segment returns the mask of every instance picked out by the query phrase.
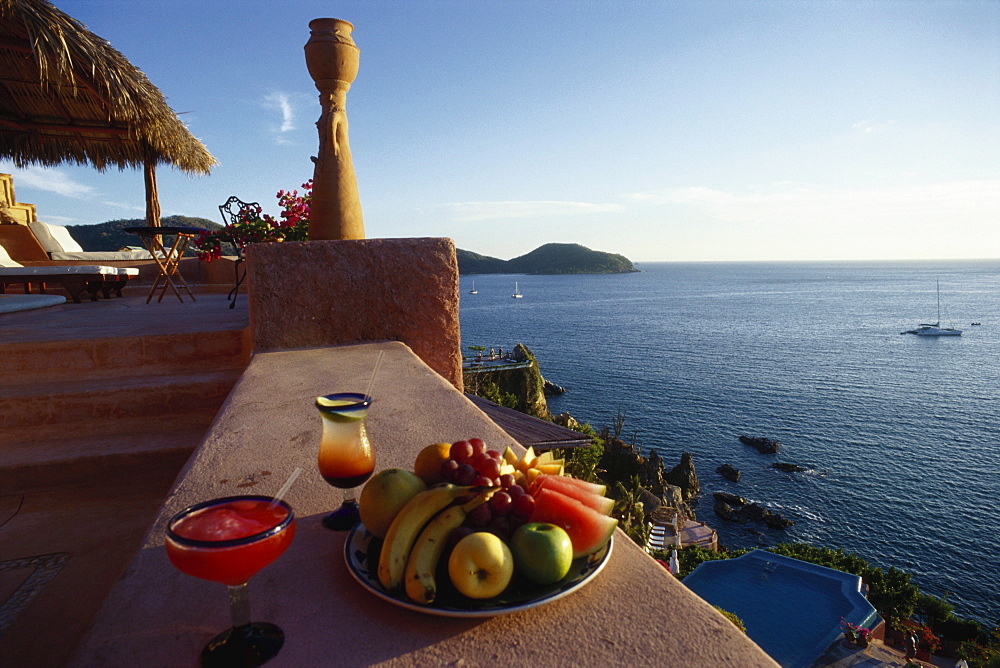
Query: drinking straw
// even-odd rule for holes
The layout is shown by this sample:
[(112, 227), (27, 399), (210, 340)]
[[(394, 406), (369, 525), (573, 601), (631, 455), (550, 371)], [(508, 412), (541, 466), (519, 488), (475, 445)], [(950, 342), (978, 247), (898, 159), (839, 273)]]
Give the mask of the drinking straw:
[(281, 500), (288, 491), (297, 478), (304, 470), (300, 467), (296, 467), (284, 484), (279, 490), (268, 507), (269, 509), (273, 509)]
[(377, 357), (369, 384), (365, 394), (366, 397), (370, 397), (376, 376), (382, 363), (384, 355), (384, 351), (380, 350)]

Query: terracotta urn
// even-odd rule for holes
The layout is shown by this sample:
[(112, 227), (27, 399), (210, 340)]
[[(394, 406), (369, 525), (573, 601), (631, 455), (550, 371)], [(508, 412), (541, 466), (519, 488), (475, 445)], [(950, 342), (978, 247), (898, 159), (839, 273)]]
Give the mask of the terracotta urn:
[(333, 18), (317, 18), (308, 23), (312, 35), (304, 47), (307, 67), (319, 90), (323, 90), (319, 82), (329, 80), (341, 81), (349, 85), (356, 79), (359, 67), (359, 51), (352, 38), (353, 26), (350, 22)]

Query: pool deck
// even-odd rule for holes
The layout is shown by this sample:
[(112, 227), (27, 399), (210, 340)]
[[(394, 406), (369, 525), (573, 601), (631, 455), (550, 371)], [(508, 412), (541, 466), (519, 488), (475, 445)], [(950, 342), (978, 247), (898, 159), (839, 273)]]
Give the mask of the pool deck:
[[(868, 647), (863, 649), (857, 646), (840, 640), (832, 644), (823, 655), (812, 664), (812, 668), (846, 668), (856, 666), (869, 666), (904, 667), (907, 662), (902, 650), (877, 640), (873, 641)], [(922, 666), (936, 666), (942, 668), (949, 668), (954, 666), (955, 660), (931, 656), (931, 662), (917, 660), (916, 663)]]

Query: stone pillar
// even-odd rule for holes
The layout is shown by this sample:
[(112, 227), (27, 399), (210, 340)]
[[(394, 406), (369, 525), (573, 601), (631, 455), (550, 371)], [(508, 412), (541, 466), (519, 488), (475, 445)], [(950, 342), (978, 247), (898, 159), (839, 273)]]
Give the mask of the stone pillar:
[(359, 64), (359, 51), (351, 36), (353, 25), (346, 21), (329, 18), (319, 18), (310, 22), (311, 37), (304, 48), (307, 68), (320, 93), (319, 98), (322, 111), (317, 124), (319, 136), (319, 149), (314, 161), (313, 187), (310, 211), (309, 240), (334, 240), (361, 239), (365, 237), (361, 205), (348, 140), (348, 122), (346, 110), (346, 94), (357, 75)]

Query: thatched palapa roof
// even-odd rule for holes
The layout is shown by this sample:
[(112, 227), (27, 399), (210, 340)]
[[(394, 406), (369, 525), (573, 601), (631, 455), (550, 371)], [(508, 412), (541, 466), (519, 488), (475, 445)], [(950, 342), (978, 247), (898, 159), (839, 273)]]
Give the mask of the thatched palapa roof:
[(164, 97), (145, 75), (107, 42), (45, 0), (0, 0), (0, 158), (10, 158), (19, 168), (31, 164), (52, 165), (64, 162), (90, 164), (101, 171), (110, 166), (144, 168), (147, 182), (147, 220), (154, 212), (158, 223), (154, 172), (156, 164), (169, 164), (192, 174), (207, 174), (216, 161), (201, 142), (192, 135), (167, 104)]

